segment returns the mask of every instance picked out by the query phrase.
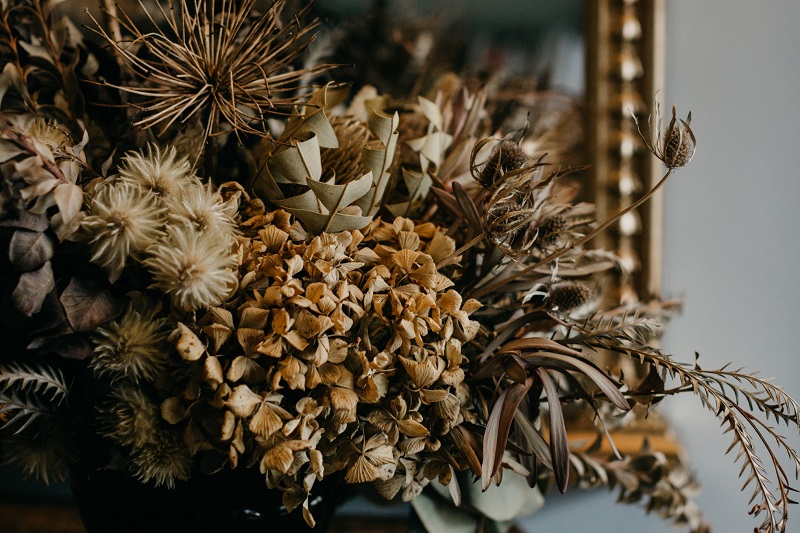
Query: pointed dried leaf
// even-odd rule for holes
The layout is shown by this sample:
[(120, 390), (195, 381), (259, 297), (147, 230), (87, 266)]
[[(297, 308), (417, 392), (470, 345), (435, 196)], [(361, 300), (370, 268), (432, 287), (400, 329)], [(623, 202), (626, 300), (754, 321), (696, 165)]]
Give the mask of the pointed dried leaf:
[(549, 408), (550, 438), (550, 447), (553, 470), (557, 486), (562, 494), (566, 491), (569, 479), (569, 451), (566, 428), (561, 405), (561, 400), (554, 382), (547, 371), (542, 368), (537, 368), (537, 373), (542, 381)]

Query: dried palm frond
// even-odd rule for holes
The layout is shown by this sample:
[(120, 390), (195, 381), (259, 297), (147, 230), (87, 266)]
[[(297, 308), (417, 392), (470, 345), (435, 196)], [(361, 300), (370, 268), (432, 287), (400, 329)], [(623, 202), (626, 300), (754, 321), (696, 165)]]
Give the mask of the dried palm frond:
[[(144, 13), (157, 29), (151, 32), (139, 28), (127, 14), (110, 16), (132, 35), (132, 40), (118, 41), (96, 22), (96, 31), (143, 81), (113, 87), (143, 99), (132, 104), (142, 112), (133, 125), (145, 129), (160, 126), (159, 135), (177, 121), (184, 123), (198, 116), (203, 120), (206, 138), (224, 133), (228, 130), (262, 136), (266, 135), (265, 121), (269, 114), (285, 114), (300, 100), (303, 80), (331, 67), (323, 64), (294, 70), (292, 63), (315, 38), (312, 32), (316, 25), (315, 21), (304, 25), (301, 21), (311, 7), (307, 6), (289, 22), (280, 20), (285, 1), (275, 1), (263, 14), (257, 15), (254, 9), (256, 0), (232, 1), (195, 0), (191, 2), (169, 2), (158, 6), (166, 27), (159, 27), (154, 14)], [(136, 50), (140, 44), (145, 50)]]

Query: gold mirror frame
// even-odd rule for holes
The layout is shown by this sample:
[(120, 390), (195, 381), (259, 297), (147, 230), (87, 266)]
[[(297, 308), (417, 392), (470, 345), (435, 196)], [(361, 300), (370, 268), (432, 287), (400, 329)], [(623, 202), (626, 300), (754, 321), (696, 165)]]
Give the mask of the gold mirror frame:
[[(588, 162), (593, 170), (592, 192), (597, 211), (597, 220), (606, 220), (622, 209), (632, 204), (660, 178), (659, 162), (642, 148), (633, 114), (646, 126), (648, 117), (654, 113), (654, 95), (663, 88), (665, 76), (665, 0), (585, 0), (586, 135)], [(661, 195), (656, 195), (640, 209), (622, 217), (612, 230), (601, 235), (595, 245), (616, 252), (633, 274), (631, 289), (641, 298), (659, 294), (661, 288), (662, 236), (663, 228)]]

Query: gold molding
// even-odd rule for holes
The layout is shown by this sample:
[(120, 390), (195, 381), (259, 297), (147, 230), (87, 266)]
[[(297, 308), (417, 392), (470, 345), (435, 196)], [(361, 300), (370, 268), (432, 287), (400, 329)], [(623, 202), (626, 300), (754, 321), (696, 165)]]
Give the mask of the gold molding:
[[(654, 112), (654, 95), (664, 86), (665, 54), (665, 0), (585, 0), (587, 156), (593, 172), (592, 189), (598, 220), (606, 220), (641, 197), (660, 177), (660, 167), (639, 139), (632, 113), (636, 114), (642, 124), (647, 124), (647, 116)], [(605, 233), (596, 244), (616, 252), (633, 273), (630, 285), (620, 287), (623, 295), (632, 289), (639, 298), (661, 293), (662, 199), (658, 194), (638, 211), (621, 218), (611, 231)]]

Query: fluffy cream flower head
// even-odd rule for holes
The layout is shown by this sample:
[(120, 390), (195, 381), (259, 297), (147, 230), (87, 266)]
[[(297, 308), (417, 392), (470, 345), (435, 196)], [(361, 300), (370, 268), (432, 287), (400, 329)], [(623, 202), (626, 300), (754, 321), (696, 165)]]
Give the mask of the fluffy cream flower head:
[(238, 281), (235, 270), (237, 265), (236, 256), (232, 253), (233, 239), (220, 239), (218, 235), (198, 231), (190, 226), (175, 225), (169, 228), (167, 237), (150, 249), (150, 256), (143, 263), (153, 275), (154, 287), (160, 289), (171, 297), (172, 303), (181, 309), (191, 311), (210, 307), (222, 303), (236, 286)]
[(129, 153), (124, 157), (119, 170), (119, 176), (121, 180), (137, 184), (141, 188), (151, 191), (159, 197), (168, 200), (172, 198), (179, 198), (183, 187), (189, 185), (194, 177), (191, 166), (186, 158), (178, 157), (174, 146), (163, 150), (156, 145), (150, 144), (145, 152), (135, 152)]
[(221, 195), (214, 191), (211, 185), (202, 185), (198, 179), (192, 184), (183, 188), (179, 198), (172, 199), (169, 203), (169, 209), (170, 223), (185, 224), (190, 226), (199, 232), (218, 234), (220, 239), (231, 239), (235, 232), (235, 224), (234, 217), (238, 207), (235, 201), (225, 202)]
[(164, 212), (153, 194), (130, 182), (119, 181), (106, 183), (98, 192), (89, 207), (89, 213), (82, 223), (82, 228), (88, 233), (93, 252), (90, 260), (106, 269), (112, 282), (118, 279), (129, 257), (145, 250), (162, 235)]

